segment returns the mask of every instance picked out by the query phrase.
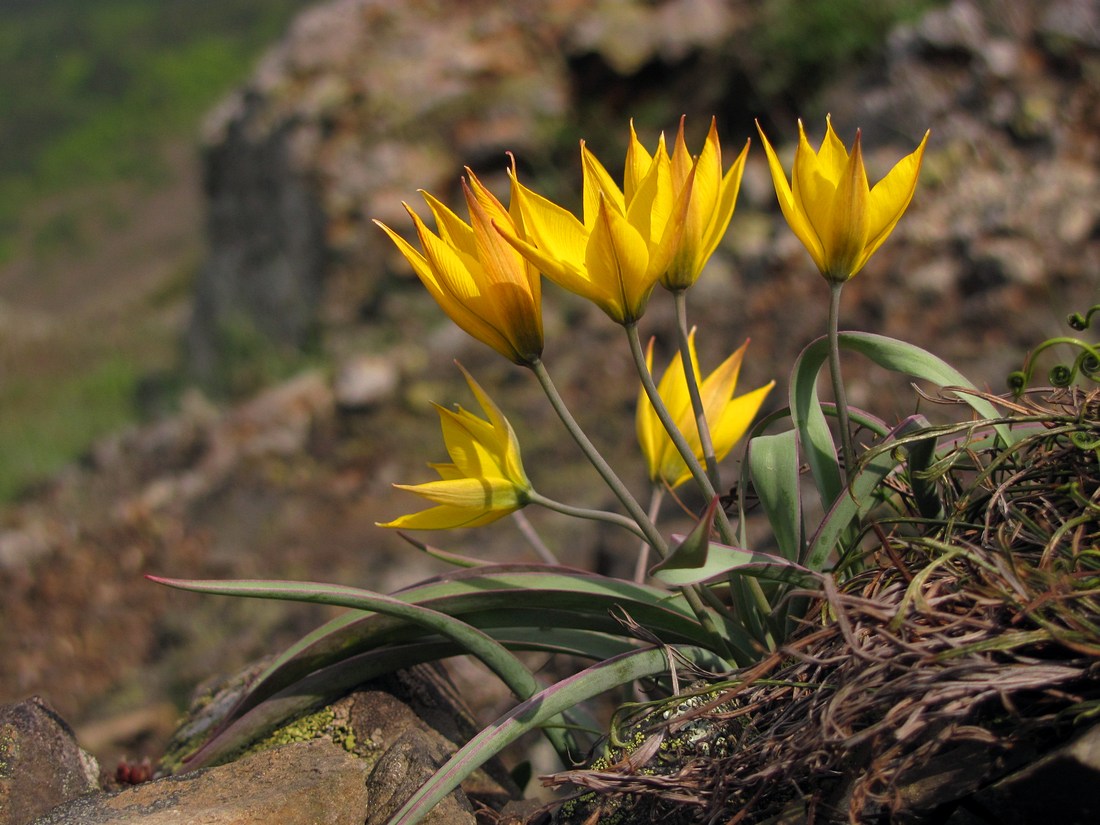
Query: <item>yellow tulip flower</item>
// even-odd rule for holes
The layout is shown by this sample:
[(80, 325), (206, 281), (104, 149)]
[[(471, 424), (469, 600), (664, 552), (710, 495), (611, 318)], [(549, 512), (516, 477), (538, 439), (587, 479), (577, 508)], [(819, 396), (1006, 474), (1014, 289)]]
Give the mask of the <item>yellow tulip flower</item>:
[(666, 153), (663, 134), (655, 153), (652, 157), (640, 142), (631, 123), (631, 139), (627, 157), (624, 185), (627, 204), (633, 201), (633, 193), (642, 190), (649, 170), (656, 164), (658, 168), (656, 191), (651, 203), (651, 224), (661, 225), (662, 219), (680, 222), (670, 229), (676, 241), (673, 256), (659, 280), (662, 285), (671, 290), (686, 289), (695, 283), (728, 227), (733, 214), (749, 148), (748, 141), (728, 171), (723, 176), (721, 152), (716, 123), (713, 117), (701, 154), (693, 159), (687, 148), (684, 136), (685, 118), (682, 116), (671, 159)]
[(501, 235), (493, 226), (504, 228), (520, 237), (523, 233), (515, 209), (515, 188), (513, 184), (511, 214), (482, 184), (468, 168), (469, 181), (463, 180), (463, 188), (470, 216), (469, 225), (429, 193), (421, 192), (435, 218), (439, 234), (434, 234), (408, 205), (404, 204), (415, 224), (423, 254), (387, 226), (375, 221), (392, 239), (440, 307), (463, 330), (517, 364), (528, 365), (540, 359), (543, 347), (540, 274)]
[[(695, 329), (689, 335), (689, 350), (711, 436), (716, 458), (722, 460), (745, 434), (763, 402), (774, 385), (774, 381), (741, 396), (734, 397), (739, 373), (748, 342), (742, 345), (705, 379), (700, 376), (695, 346)], [(691, 479), (691, 473), (662, 424), (643, 389), (639, 396), (636, 415), (637, 436), (647, 463), (647, 469), (652, 482), (674, 488)], [(672, 418), (699, 460), (704, 461), (702, 445), (692, 408), (686, 377), (681, 357), (678, 352), (658, 383), (658, 391)], [(652, 369), (653, 343), (651, 339), (646, 358), (647, 367)]]
[(727, 228), (740, 183), (746, 152), (742, 153), (726, 175), (722, 175), (719, 143), (714, 121), (699, 159), (691, 159), (683, 139), (683, 120), (671, 159), (666, 149), (663, 134), (653, 156), (644, 149), (631, 125), (631, 138), (622, 190), (596, 157), (581, 143), (583, 178), (583, 221), (549, 200), (518, 184), (518, 197), (526, 238), (503, 229), (506, 239), (550, 279), (567, 290), (591, 300), (616, 322), (628, 325), (643, 316), (649, 297), (658, 280), (672, 288), (683, 288), (693, 283)]
[(421, 512), (403, 516), (391, 522), (378, 525), (383, 527), (431, 530), (478, 526), (492, 522), (525, 506), (532, 488), (522, 465), (518, 442), (511, 426), (500, 410), (467, 371), (460, 366), (469, 386), (488, 418), (484, 419), (459, 407), (452, 411), (437, 405), (445, 443), (452, 462), (429, 465), (439, 473), (441, 480), (415, 485), (394, 484), (395, 488), (412, 492), (440, 505)]
[(780, 207), (790, 227), (809, 252), (822, 275), (831, 283), (843, 283), (855, 275), (891, 233), (913, 197), (928, 136), (928, 131), (914, 152), (900, 160), (886, 176), (870, 189), (863, 161), (858, 131), (850, 154), (835, 133), (827, 117), (827, 133), (818, 151), (812, 149), (799, 120), (799, 139), (790, 183), (780, 162), (758, 123)]

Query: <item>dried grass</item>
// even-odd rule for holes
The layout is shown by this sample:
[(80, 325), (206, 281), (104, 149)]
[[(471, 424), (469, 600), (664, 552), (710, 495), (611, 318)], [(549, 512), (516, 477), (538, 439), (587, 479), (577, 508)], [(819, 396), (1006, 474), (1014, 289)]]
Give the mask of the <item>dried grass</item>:
[(977, 449), (965, 439), (934, 479), (947, 516), (933, 525), (908, 518), (884, 518), (875, 528), (880, 544), (868, 557), (866, 568), (839, 585), (829, 577), (806, 622), (786, 646), (732, 683), (706, 686), (696, 697), (641, 715), (619, 729), (641, 747), (613, 749), (610, 761), (545, 778), (545, 784), (578, 788), (578, 798), (565, 822), (709, 823), (919, 821), (1084, 729), (1100, 712), (1100, 391), (1067, 390), (1032, 394), (1019, 403), (1003, 401), (1017, 421), (1042, 422), (1037, 432), (1008, 450)]

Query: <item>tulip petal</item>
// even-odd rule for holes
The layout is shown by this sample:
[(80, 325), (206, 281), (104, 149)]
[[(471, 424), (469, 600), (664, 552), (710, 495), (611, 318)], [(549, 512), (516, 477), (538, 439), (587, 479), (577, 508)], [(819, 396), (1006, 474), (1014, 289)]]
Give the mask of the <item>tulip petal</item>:
[(717, 459), (721, 460), (729, 453), (734, 445), (744, 437), (768, 395), (775, 385), (773, 381), (763, 386), (731, 400), (727, 403), (719, 416), (710, 421), (712, 441)]
[(601, 198), (621, 215), (626, 214), (626, 200), (618, 185), (593, 153), (587, 149), (585, 142), (581, 141), (583, 180), (583, 211), (585, 228), (591, 233), (597, 219)]
[(653, 158), (638, 139), (634, 126), (633, 119), (630, 120), (630, 139), (627, 151), (624, 173), (624, 198), (627, 205), (631, 204), (640, 185), (649, 172), (653, 162)]
[(722, 179), (720, 190), (716, 204), (712, 212), (711, 222), (706, 231), (701, 250), (702, 261), (698, 264), (700, 269), (713, 254), (725, 233), (733, 216), (747, 158), (750, 142), (747, 140), (742, 150)]
[(853, 148), (836, 188), (830, 210), (822, 223), (817, 224), (824, 248), (824, 256), (827, 268), (823, 273), (830, 281), (845, 281), (855, 274), (867, 238), (867, 205), (869, 198), (869, 188), (862, 156), (860, 136), (858, 131)]
[(585, 261), (591, 284), (601, 293), (601, 297), (592, 299), (610, 316), (619, 323), (629, 323), (641, 317), (657, 278), (648, 276), (649, 253), (646, 243), (638, 232), (622, 215), (603, 200), (598, 208), (597, 219), (590, 236)]
[(871, 190), (868, 208), (866, 248), (859, 263), (860, 267), (881, 245), (892, 231), (908, 207), (915, 192), (925, 147), (930, 134), (927, 130), (918, 147), (914, 152), (900, 160), (883, 179), (878, 182)]
[[(808, 222), (800, 204), (796, 201), (791, 183), (788, 182), (784, 169), (766, 136), (757, 121), (757, 128), (763, 142), (774, 186), (782, 213), (790, 228), (806, 248), (820, 269), (823, 259), (822, 246), (813, 228)], [(796, 158), (803, 147), (801, 139), (796, 153)]]

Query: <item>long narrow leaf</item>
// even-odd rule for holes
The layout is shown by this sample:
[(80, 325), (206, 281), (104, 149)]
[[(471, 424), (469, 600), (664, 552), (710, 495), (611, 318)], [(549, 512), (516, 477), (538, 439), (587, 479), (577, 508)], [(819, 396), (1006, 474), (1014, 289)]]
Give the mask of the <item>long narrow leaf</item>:
[[(405, 804), (389, 821), (388, 825), (414, 825), (422, 820), (430, 810), (479, 767), (524, 733), (539, 726), (568, 708), (615, 687), (666, 671), (669, 665), (666, 649), (648, 648), (624, 654), (595, 665), (544, 690), (497, 719), (452, 756)], [(708, 651), (688, 648), (677, 648), (677, 654), (687, 657), (704, 667), (720, 666), (718, 657)]]
[[(836, 449), (818, 398), (817, 388), (818, 376), (828, 357), (828, 340), (823, 336), (807, 346), (797, 359), (792, 375), (789, 393), (793, 420), (800, 434), (804, 451), (824, 505), (828, 507), (837, 500), (843, 487), (836, 459)], [(956, 387), (977, 392), (976, 387), (952, 366), (936, 356), (916, 346), (884, 336), (861, 332), (842, 332), (839, 337), (841, 347), (860, 353), (884, 368), (934, 383), (941, 387)], [(998, 411), (988, 400), (969, 392), (958, 392), (957, 396), (984, 418), (998, 418)], [(1012, 434), (1006, 425), (995, 425), (1004, 443), (1012, 443)]]
[(772, 581), (816, 587), (820, 579), (812, 570), (778, 555), (738, 548), (710, 542), (705, 563), (697, 568), (668, 568), (657, 571), (652, 575), (670, 586), (683, 587), (705, 582), (734, 573)]
[[(479, 659), (519, 698), (524, 699), (536, 692), (539, 686), (530, 671), (505, 647), (482, 631), (444, 613), (372, 592), (339, 585), (313, 583), (266, 581), (225, 581), (217, 582), (171, 579), (149, 576), (153, 581), (179, 589), (221, 595), (270, 599), (284, 599), (375, 611), (396, 617), (426, 628), (462, 646), (465, 651)], [(571, 745), (559, 731), (547, 730), (547, 735), (564, 759)]]
[[(606, 618), (610, 609), (618, 606), (668, 643), (706, 644), (707, 638), (681, 596), (650, 587), (588, 573), (540, 565), (501, 565), (479, 571), (461, 570), (394, 593), (393, 598), (423, 605), (450, 615), (465, 617), (484, 611), (525, 609), (566, 611), (581, 626), (588, 627)], [(367, 650), (374, 645), (413, 638), (417, 633), (391, 617), (368, 614), (346, 614), (308, 635), (282, 653), (260, 677), (236, 713), (248, 708), (313, 670), (342, 658)]]
[[(317, 670), (266, 699), (221, 728), (193, 754), (187, 758), (188, 768), (193, 769), (219, 763), (271, 731), (316, 708), (332, 702), (358, 686), (399, 669), (464, 654), (466, 650), (452, 641), (433, 637), (427, 640), (379, 648), (340, 660)], [(633, 642), (586, 630), (535, 629), (521, 628), (504, 628), (492, 635), (509, 650), (555, 653), (593, 659), (605, 659), (634, 649)]]

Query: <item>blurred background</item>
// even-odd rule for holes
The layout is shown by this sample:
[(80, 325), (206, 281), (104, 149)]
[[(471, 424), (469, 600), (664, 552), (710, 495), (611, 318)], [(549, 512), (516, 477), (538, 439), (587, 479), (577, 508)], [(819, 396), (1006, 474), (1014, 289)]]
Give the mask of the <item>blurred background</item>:
[[(1100, 10), (1092, 0), (893, 0), (871, 4), (850, 0), (408, 0), (0, 0), (0, 650), (0, 703), (40, 692), (80, 729), (83, 743), (101, 756), (156, 750), (195, 684), (292, 640), (326, 615), (323, 610), (224, 601), (161, 591), (140, 574), (323, 579), (387, 590), (440, 569), (374, 523), (418, 508), (418, 500), (390, 491), (389, 483), (426, 481), (443, 448), (431, 402), (472, 404), (451, 361), (458, 357), (492, 393), (517, 428), (530, 474), (543, 492), (591, 507), (612, 502), (574, 453), (525, 374), (450, 326), (371, 219), (410, 231), (402, 200), (420, 209), (420, 187), (456, 205), (463, 165), (504, 194), (509, 150), (528, 184), (567, 205), (579, 203), (578, 140), (583, 137), (614, 174), (620, 170), (631, 117), (648, 147), (687, 115), (688, 146), (696, 150), (715, 115), (729, 164), (759, 122), (789, 164), (799, 117), (816, 144), (828, 113), (847, 144), (859, 127), (874, 180), (933, 130), (916, 199), (892, 238), (846, 290), (844, 325), (881, 332), (925, 346), (995, 393), (1034, 343), (1066, 331), (1064, 316), (1096, 302), (1100, 250)], [(754, 144), (730, 234), (689, 300), (706, 371), (749, 336), (743, 390), (776, 378), (772, 407), (782, 404), (786, 372), (800, 349), (823, 331), (828, 291), (779, 215), (762, 153)], [(619, 330), (573, 297), (546, 289), (547, 363), (579, 416), (632, 482), (644, 482), (633, 444), (634, 383)], [(628, 536), (532, 514), (565, 561), (613, 573), (630, 569), (633, 550)], [(852, 361), (850, 400), (892, 419), (917, 405), (911, 389)], [(447, 548), (491, 559), (530, 558), (514, 526), (507, 522), (461, 535), (431, 537)], [(672, 306), (655, 297), (642, 327), (666, 362)]]

